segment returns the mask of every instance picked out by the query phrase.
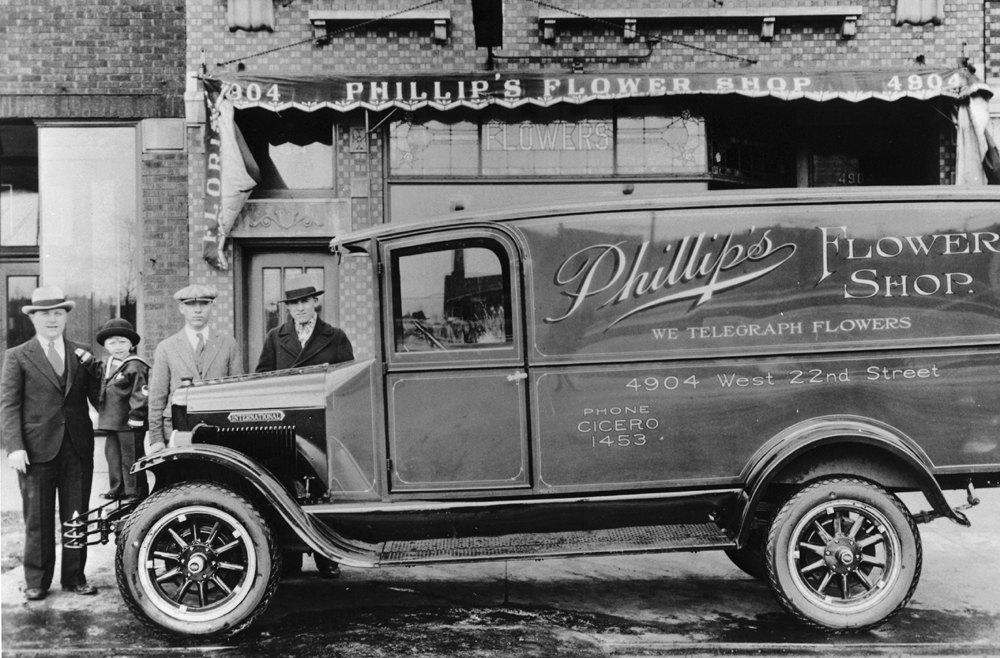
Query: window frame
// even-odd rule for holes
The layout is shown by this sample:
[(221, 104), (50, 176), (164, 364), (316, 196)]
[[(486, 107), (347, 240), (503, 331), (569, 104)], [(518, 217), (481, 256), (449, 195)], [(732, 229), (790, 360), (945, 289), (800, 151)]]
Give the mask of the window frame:
[[(384, 264), (383, 341), (387, 364), (390, 370), (459, 368), (506, 367), (524, 364), (524, 336), (520, 253), (514, 240), (503, 232), (490, 228), (465, 228), (388, 241), (380, 244), (380, 260)], [(401, 308), (398, 259), (408, 255), (446, 250), (461, 242), (476, 242), (471, 247), (484, 248), (484, 244), (492, 243), (491, 252), (506, 255), (506, 262), (500, 261), (508, 296), (511, 342), (502, 344), (488, 343), (479, 347), (471, 346), (453, 350), (431, 350), (419, 352), (399, 352), (395, 347), (397, 310)]]

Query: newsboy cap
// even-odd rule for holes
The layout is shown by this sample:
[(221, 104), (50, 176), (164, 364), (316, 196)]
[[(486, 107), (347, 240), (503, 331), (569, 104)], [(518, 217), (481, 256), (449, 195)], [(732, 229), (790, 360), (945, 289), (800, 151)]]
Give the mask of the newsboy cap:
[(200, 284), (192, 284), (176, 292), (173, 296), (176, 300), (183, 304), (198, 303), (212, 303), (219, 293), (217, 289), (212, 286), (208, 286)]
[(122, 318), (115, 318), (107, 321), (98, 332), (96, 336), (97, 343), (103, 345), (108, 338), (117, 336), (126, 338), (131, 341), (133, 346), (137, 345), (141, 339), (130, 322)]
[(315, 297), (324, 293), (324, 290), (316, 288), (312, 279), (307, 275), (289, 278), (286, 282), (286, 286), (285, 298), (280, 301), (283, 303), (288, 303), (311, 297)]
[(67, 300), (62, 290), (56, 285), (37, 287), (32, 294), (32, 303), (29, 305), (22, 306), (22, 312), (26, 314), (30, 314), (36, 311), (55, 309), (63, 309), (70, 311), (75, 308), (75, 301)]

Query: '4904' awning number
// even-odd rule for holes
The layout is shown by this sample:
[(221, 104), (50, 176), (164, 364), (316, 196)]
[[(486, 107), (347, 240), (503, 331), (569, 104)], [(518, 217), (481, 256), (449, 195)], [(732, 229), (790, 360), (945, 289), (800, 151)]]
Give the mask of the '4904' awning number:
[(239, 84), (233, 83), (229, 85), (227, 96), (231, 101), (236, 101), (245, 99), (252, 102), (257, 102), (265, 97), (276, 103), (280, 102), (280, 93), (277, 84), (272, 84), (265, 92), (262, 86), (257, 83), (248, 83), (245, 88)]

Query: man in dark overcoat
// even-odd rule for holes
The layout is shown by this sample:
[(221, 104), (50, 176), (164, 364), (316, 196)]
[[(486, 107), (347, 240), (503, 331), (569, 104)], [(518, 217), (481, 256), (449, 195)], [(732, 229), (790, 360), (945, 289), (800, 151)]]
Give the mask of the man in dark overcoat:
[[(281, 300), (289, 311), (289, 321), (268, 331), (255, 372), (264, 372), (317, 365), (341, 363), (354, 360), (353, 348), (350, 341), (342, 330), (327, 323), (318, 317), (319, 297), (325, 290), (317, 289), (308, 277), (291, 277), (286, 283), (285, 299)], [(320, 572), (324, 577), (333, 578), (339, 576), (339, 565), (317, 555), (315, 561)], [(286, 576), (297, 572), (301, 569), (301, 553), (286, 552), (283, 563)]]
[(268, 331), (255, 372), (264, 372), (324, 364), (335, 364), (354, 360), (353, 348), (350, 341), (342, 330), (327, 323), (318, 317), (317, 310), (320, 304), (319, 296), (325, 291), (317, 289), (307, 277), (298, 277), (287, 280), (285, 297), (281, 302), (285, 304), (289, 314), (288, 322)]
[[(22, 499), (25, 526), (24, 571), (26, 600), (45, 599), (53, 578), (56, 558), (54, 521), (57, 499), (60, 520), (64, 523), (89, 508), (94, 462), (94, 431), (87, 403), (97, 404), (101, 385), (101, 367), (84, 346), (68, 340), (63, 336), (69, 313), (75, 306), (57, 286), (43, 286), (32, 292), (32, 303), (21, 308), (34, 324), (35, 336), (27, 342), (6, 351), (0, 381), (0, 436), (9, 462), (17, 472)], [(70, 549), (64, 547), (61, 556), (61, 584), (64, 591), (85, 595), (95, 594), (97, 590), (88, 584), (84, 573), (87, 555), (86, 548)]]

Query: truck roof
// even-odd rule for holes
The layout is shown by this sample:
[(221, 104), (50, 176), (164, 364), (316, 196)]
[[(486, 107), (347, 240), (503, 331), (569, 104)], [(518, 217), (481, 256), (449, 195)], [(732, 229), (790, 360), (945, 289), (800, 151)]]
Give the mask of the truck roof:
[(803, 205), (920, 202), (952, 202), (962, 200), (977, 202), (995, 201), (1000, 205), (1000, 187), (980, 186), (872, 186), (851, 188), (799, 188), (711, 191), (673, 196), (648, 197), (584, 203), (561, 203), (557, 205), (514, 207), (497, 210), (450, 214), (436, 218), (411, 222), (386, 224), (333, 237), (329, 245), (331, 250), (372, 239), (403, 235), (465, 224), (500, 223), (537, 217), (568, 216), (582, 214), (597, 214), (609, 212), (646, 211), (687, 208), (781, 205)]

